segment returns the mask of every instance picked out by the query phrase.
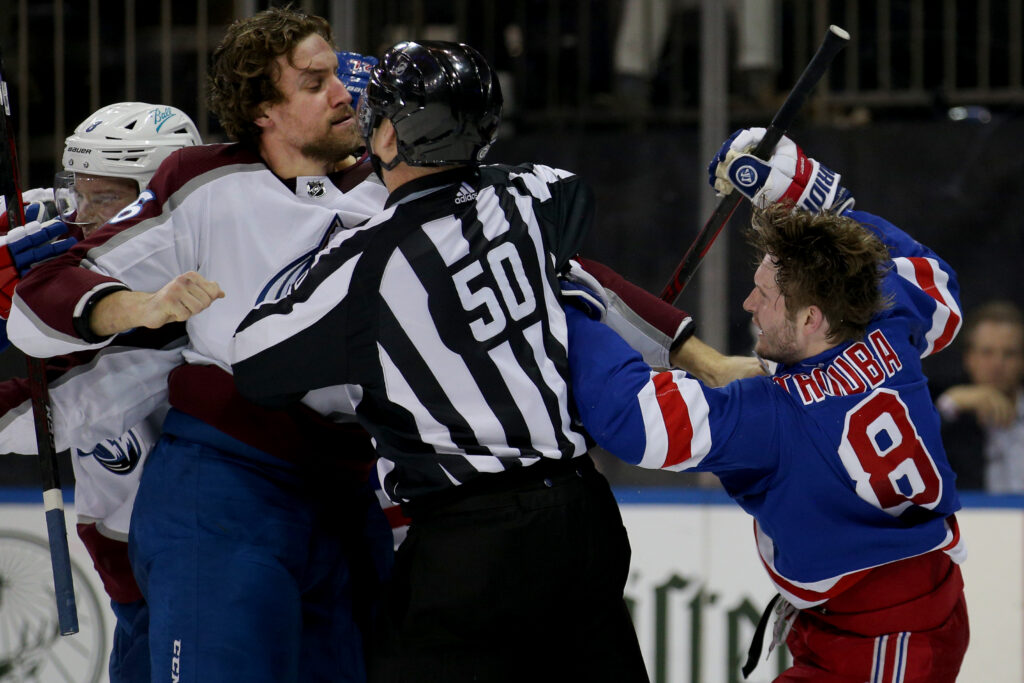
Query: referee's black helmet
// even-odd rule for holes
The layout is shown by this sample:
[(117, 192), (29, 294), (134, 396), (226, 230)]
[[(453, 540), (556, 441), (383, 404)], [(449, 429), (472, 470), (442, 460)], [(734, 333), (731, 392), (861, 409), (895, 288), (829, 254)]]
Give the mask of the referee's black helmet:
[(429, 166), (476, 163), (483, 159), (495, 139), (500, 121), (503, 100), (498, 79), (484, 58), (473, 47), (459, 43), (438, 41), (401, 42), (388, 50), (373, 71), (358, 107), (358, 119), (361, 133), (368, 145), (373, 131), (384, 117), (392, 121), (397, 135), (398, 156), (384, 167), (391, 168), (400, 161), (415, 166)]

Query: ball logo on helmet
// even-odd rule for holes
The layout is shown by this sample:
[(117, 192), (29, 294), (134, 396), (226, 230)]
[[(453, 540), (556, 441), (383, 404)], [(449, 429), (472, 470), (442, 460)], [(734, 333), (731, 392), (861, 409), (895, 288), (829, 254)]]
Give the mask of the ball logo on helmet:
[(153, 110), (153, 113), (156, 132), (159, 132), (161, 127), (170, 119), (174, 116), (174, 112), (168, 107), (161, 109), (158, 108)]

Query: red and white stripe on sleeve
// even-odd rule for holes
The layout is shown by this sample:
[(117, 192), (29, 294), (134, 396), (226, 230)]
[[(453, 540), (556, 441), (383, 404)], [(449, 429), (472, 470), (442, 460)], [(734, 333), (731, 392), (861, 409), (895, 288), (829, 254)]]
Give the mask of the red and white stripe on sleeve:
[(679, 371), (651, 373), (651, 381), (639, 392), (638, 399), (646, 430), (646, 448), (639, 465), (644, 468), (677, 471), (695, 468), (710, 451), (712, 441), (708, 419), (709, 407), (699, 382), (687, 378)]
[(931, 326), (926, 334), (927, 345), (920, 357), (925, 357), (946, 348), (956, 336), (963, 322), (962, 314), (957, 300), (950, 289), (950, 276), (937, 259), (922, 257), (895, 257), (893, 261), (900, 276), (912, 283), (935, 300), (936, 305), (931, 318)]

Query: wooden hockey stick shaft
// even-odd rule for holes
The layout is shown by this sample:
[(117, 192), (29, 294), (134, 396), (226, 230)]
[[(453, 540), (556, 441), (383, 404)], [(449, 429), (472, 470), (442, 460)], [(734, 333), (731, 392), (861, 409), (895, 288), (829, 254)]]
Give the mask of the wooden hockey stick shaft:
[[(762, 159), (767, 159), (794, 120), (810, 93), (825, 74), (831, 62), (849, 40), (849, 34), (839, 26), (831, 25), (827, 31), (822, 43), (770, 123), (763, 138), (751, 153)], [(669, 281), (665, 286), (660, 296), (665, 301), (673, 303), (691, 279), (713, 243), (733, 213), (742, 197), (739, 192), (731, 192), (722, 199), (689, 248)]]
[[(57, 456), (54, 441), (45, 365), (42, 359), (26, 356), (28, 377), (42, 480), (44, 506), (54, 582), (59, 631), (62, 636), (79, 632), (77, 610), (71, 568), (62, 493), (60, 485)], [(0, 137), (3, 141), (3, 148), (0, 152), (0, 181), (5, 199), (10, 228), (25, 224), (25, 219), (14, 134), (11, 122), (11, 109), (7, 84), (3, 77), (3, 59), (0, 51), (0, 97), (3, 109), (0, 113)]]

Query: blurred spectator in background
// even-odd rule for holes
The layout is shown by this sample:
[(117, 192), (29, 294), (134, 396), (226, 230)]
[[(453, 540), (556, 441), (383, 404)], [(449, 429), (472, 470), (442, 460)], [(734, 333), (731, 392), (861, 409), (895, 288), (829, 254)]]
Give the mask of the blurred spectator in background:
[[(701, 0), (624, 0), (613, 47), (616, 95), (635, 107), (676, 105), (685, 102), (691, 105), (698, 104), (701, 50)], [(739, 90), (746, 98), (767, 105), (775, 94), (773, 81), (777, 65), (775, 38), (777, 7), (773, 0), (725, 0), (725, 12), (729, 13), (734, 55), (732, 59)]]
[(968, 316), (962, 337), (966, 343), (962, 362), (970, 383), (952, 386), (941, 394), (935, 403), (943, 418), (942, 436), (950, 462), (958, 476), (957, 487), (962, 490), (983, 489), (993, 493), (1024, 492), (1024, 316), (1017, 306), (1007, 301), (993, 301), (982, 306)]

